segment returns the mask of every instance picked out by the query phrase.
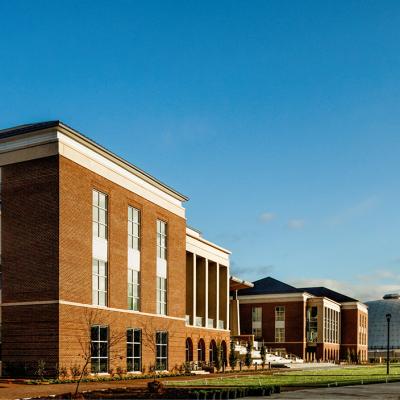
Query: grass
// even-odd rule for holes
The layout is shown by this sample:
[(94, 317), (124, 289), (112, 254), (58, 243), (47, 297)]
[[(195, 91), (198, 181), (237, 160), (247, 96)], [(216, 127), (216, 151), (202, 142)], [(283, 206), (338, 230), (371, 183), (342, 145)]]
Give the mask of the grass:
[[(270, 385), (287, 386), (307, 386), (355, 384), (378, 382), (386, 382), (386, 366), (358, 366), (356, 367), (345, 367), (328, 369), (276, 372), (271, 375), (264, 374), (242, 375), (217, 378), (199, 379), (165, 382), (168, 386), (181, 387), (205, 387), (216, 386), (221, 387), (225, 386), (234, 387), (249, 387)], [(396, 364), (391, 366), (389, 380), (400, 380), (400, 364)]]

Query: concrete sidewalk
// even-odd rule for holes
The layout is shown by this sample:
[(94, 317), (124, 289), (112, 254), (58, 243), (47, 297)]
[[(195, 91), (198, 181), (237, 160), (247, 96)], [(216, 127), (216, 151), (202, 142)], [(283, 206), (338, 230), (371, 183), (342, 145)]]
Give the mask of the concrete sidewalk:
[[(360, 385), (330, 388), (305, 389), (296, 391), (287, 392), (283, 392), (280, 394), (276, 394), (269, 397), (263, 397), (266, 399), (308, 399), (321, 399), (325, 400), (346, 399), (374, 399), (379, 400), (383, 399), (398, 400), (400, 399), (400, 383), (397, 383)], [(252, 399), (249, 397), (245, 399)]]

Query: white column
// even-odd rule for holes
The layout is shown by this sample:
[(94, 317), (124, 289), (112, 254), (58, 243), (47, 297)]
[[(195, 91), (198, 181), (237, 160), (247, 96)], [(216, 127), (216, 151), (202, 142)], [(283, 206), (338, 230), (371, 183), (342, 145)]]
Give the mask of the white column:
[(195, 326), (196, 324), (196, 297), (197, 277), (197, 266), (196, 261), (197, 263), (197, 258), (196, 254), (193, 253), (193, 294), (192, 292), (193, 300), (193, 305), (192, 316), (193, 320), (192, 321), (192, 325)]
[(205, 325), (203, 326), (208, 327), (208, 259), (205, 259)]
[(226, 325), (225, 329), (230, 329), (229, 323), (230, 315), (229, 311), (230, 305), (230, 295), (229, 297), (230, 291), (229, 283), (230, 281), (230, 272), (229, 265), (227, 265), (227, 287), (226, 285), (227, 290), (226, 295), (227, 299), (226, 303), (227, 307), (226, 312)]
[(220, 285), (219, 281), (220, 281), (219, 269), (219, 265), (220, 264), (216, 263), (216, 324), (216, 328), (219, 328), (219, 303), (220, 289)]

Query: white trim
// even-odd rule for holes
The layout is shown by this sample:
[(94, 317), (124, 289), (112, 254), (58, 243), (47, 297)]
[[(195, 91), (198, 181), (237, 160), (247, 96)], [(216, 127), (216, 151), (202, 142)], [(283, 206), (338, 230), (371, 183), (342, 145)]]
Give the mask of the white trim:
[(209, 328), (208, 328), (204, 326), (200, 326), (186, 325), (186, 328), (190, 329), (194, 328), (197, 329), (201, 329), (211, 331), (229, 332), (231, 331), (228, 329)]
[(229, 255), (217, 249), (211, 245), (207, 244), (192, 237), (186, 234), (186, 251), (197, 254), (202, 257), (218, 263), (225, 266), (229, 266)]
[(50, 143), (57, 142), (57, 132), (58, 131), (54, 130), (50, 132), (47, 131), (41, 134), (29, 134), (16, 138), (12, 138), (8, 137), (1, 141), (0, 142), (0, 154), (4, 153), (18, 150), (39, 145)]
[(280, 301), (284, 302), (305, 301), (310, 298), (315, 298), (307, 293), (281, 293), (279, 294), (270, 294), (248, 295), (241, 295), (243, 296), (238, 295), (238, 300), (242, 303), (248, 304), (255, 303), (266, 303)]
[(59, 131), (58, 133), (59, 145), (59, 154), (71, 160), (89, 170), (113, 182), (174, 213), (185, 219), (185, 210), (180, 201), (165, 192), (145, 181), (119, 165), (95, 151)]
[(364, 312), (364, 313), (368, 314), (368, 307), (366, 304), (358, 302), (346, 302), (341, 304), (343, 310), (344, 309), (357, 309)]
[(21, 306), (40, 305), (57, 304), (96, 309), (107, 311), (118, 312), (130, 314), (140, 315), (147, 316), (177, 320), (185, 322), (185, 318), (176, 317), (165, 315), (155, 314), (142, 312), (138, 311), (101, 306), (82, 303), (73, 302), (62, 300), (51, 300), (49, 301), (44, 301), (22, 302), (6, 303), (2, 303), (1, 306)]

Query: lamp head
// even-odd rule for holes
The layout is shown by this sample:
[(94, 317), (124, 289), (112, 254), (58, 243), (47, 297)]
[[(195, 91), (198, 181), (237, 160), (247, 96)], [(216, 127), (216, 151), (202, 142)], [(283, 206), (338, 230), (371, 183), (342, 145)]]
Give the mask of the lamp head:
[(388, 322), (390, 322), (391, 316), (391, 315), (389, 312), (387, 315), (386, 313), (386, 318)]

